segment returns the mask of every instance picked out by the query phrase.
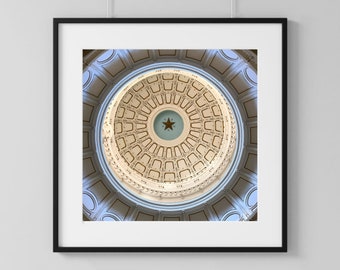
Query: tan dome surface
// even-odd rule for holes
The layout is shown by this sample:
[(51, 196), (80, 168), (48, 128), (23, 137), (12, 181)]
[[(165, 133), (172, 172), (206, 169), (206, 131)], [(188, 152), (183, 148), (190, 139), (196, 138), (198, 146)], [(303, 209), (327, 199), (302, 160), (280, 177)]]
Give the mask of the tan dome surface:
[(109, 167), (116, 178), (124, 188), (140, 198), (159, 203), (177, 203), (197, 198), (213, 189), (228, 171), (235, 152), (237, 136), (237, 129), (234, 113), (228, 102), (216, 87), (198, 74), (186, 70), (170, 68), (161, 68), (144, 73), (130, 80), (112, 99), (106, 109), (102, 129), (103, 154)]

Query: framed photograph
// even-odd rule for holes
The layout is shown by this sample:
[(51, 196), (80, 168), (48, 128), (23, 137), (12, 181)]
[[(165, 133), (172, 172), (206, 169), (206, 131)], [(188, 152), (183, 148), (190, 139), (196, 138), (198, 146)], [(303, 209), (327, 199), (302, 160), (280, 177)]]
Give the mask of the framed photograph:
[(287, 18), (246, 19), (105, 19), (55, 18), (54, 23), (54, 177), (53, 204), (54, 208), (53, 251), (58, 252), (287, 252)]

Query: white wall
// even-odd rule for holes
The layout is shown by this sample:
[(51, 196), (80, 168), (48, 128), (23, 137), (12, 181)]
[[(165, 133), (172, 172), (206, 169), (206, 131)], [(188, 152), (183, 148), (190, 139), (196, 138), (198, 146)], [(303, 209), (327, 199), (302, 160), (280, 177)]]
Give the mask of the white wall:
[[(333, 0), (320, 1), (302, 0), (273, 1), (269, 0), (238, 0), (236, 10), (239, 17), (289, 17), (289, 101), (288, 112), (289, 126), (289, 173), (289, 252), (284, 254), (52, 254), (52, 17), (102, 17), (106, 15), (106, 0), (57, 0), (7, 1), (1, 0), (0, 9), (1, 88), (0, 111), (2, 125), (0, 146), (1, 152), (0, 240), (0, 269), (149, 269), (226, 269), (234, 267), (240, 269), (335, 269), (338, 264), (340, 218), (338, 193), (340, 178), (335, 172), (340, 163), (339, 122), (340, 107), (339, 71), (340, 55), (340, 2)], [(115, 0), (113, 15), (117, 17), (220, 17), (229, 15), (227, 2), (220, 0), (171, 0)]]

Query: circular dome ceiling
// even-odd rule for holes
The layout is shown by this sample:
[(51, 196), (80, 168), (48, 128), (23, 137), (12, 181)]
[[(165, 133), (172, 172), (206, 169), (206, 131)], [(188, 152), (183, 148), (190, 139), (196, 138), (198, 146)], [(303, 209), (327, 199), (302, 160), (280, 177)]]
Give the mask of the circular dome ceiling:
[(83, 220), (111, 221), (188, 221), (257, 220), (257, 56), (252, 50), (125, 50), (83, 50)]
[(228, 172), (235, 153), (237, 138), (237, 124), (234, 111), (225, 97), (217, 87), (206, 78), (194, 72), (184, 69), (164, 67), (160, 67), (137, 75), (133, 77), (111, 97), (104, 111), (100, 135), (104, 159), (112, 175), (111, 180), (114, 185), (118, 184), (126, 191), (134, 196), (152, 203), (163, 204), (178, 204), (199, 198), (208, 193), (222, 181)]

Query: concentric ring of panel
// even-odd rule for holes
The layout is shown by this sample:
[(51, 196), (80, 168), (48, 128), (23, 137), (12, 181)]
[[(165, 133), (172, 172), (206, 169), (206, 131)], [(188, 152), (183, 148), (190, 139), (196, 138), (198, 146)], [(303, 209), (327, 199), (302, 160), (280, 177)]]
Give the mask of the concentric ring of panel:
[[(138, 197), (154, 203), (182, 203), (202, 196), (214, 188), (227, 172), (234, 157), (237, 137), (237, 129), (234, 112), (226, 99), (214, 85), (198, 74), (188, 70), (164, 67), (150, 70), (131, 79), (113, 97), (106, 108), (101, 133), (103, 155), (108, 166), (118, 182), (124, 189)], [(172, 137), (170, 133), (180, 125), (182, 119), (181, 130)]]

